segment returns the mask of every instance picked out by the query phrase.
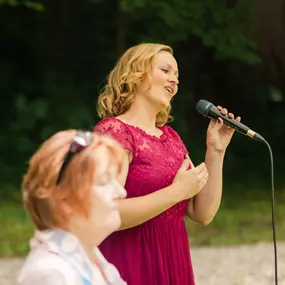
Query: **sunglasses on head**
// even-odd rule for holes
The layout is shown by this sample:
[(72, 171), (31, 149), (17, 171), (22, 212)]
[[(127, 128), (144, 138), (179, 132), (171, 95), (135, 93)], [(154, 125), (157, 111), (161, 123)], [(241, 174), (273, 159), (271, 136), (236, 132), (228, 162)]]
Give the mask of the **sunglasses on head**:
[(63, 176), (64, 172), (74, 155), (80, 152), (85, 148), (90, 145), (93, 139), (93, 134), (90, 132), (84, 132), (80, 131), (73, 137), (70, 146), (69, 150), (66, 155), (65, 157), (58, 176), (56, 184), (59, 185)]

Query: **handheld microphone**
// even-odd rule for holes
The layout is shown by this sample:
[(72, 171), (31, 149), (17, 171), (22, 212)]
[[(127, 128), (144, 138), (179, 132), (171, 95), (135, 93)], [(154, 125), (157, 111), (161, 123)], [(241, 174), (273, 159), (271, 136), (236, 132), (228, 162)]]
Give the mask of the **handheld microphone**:
[(261, 142), (265, 142), (265, 139), (259, 134), (248, 128), (248, 127), (241, 123), (235, 120), (230, 118), (226, 115), (224, 115), (211, 103), (205, 100), (199, 100), (199, 101), (196, 106), (196, 110), (202, 115), (211, 119), (216, 119), (221, 118), (225, 124), (232, 128), (233, 128), (244, 135), (248, 136), (253, 139)]

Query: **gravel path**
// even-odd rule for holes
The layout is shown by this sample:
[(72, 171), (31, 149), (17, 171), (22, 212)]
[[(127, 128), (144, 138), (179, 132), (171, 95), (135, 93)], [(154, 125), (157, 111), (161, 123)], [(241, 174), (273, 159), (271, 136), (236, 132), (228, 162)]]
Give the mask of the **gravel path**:
[[(253, 246), (221, 247), (193, 248), (191, 253), (194, 267), (197, 285), (275, 285), (274, 281), (273, 244), (258, 244)], [(18, 258), (0, 259), (0, 285), (13, 285), (23, 261), (22, 259)], [(285, 243), (278, 243), (278, 265), (279, 285), (285, 285)]]

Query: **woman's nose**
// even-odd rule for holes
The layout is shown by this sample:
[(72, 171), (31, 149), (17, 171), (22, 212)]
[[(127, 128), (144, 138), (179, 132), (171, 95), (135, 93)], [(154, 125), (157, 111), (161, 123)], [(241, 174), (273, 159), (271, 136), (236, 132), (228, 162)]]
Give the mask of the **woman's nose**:
[(126, 198), (127, 194), (127, 193), (124, 187), (120, 185), (120, 183), (119, 182), (115, 180), (115, 182), (114, 193), (113, 193), (115, 198), (118, 199), (122, 199)]
[(177, 85), (179, 84), (179, 81), (176, 75), (172, 74), (169, 80)]

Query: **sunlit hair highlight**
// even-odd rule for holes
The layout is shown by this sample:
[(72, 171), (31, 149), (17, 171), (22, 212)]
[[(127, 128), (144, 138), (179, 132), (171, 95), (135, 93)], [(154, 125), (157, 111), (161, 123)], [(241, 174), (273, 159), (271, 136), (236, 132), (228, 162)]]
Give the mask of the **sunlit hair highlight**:
[[(135, 95), (137, 88), (143, 81), (151, 71), (154, 63), (154, 58), (159, 52), (166, 51), (173, 55), (173, 51), (171, 47), (165, 45), (152, 43), (143, 43), (129, 48), (121, 57), (107, 78), (107, 83), (102, 92), (99, 96), (97, 104), (97, 110), (100, 118), (115, 117), (125, 113), (129, 109), (135, 98)], [(171, 115), (170, 116), (171, 106), (170, 105), (169, 107), (158, 113), (156, 119), (156, 126), (162, 126), (173, 119)]]

